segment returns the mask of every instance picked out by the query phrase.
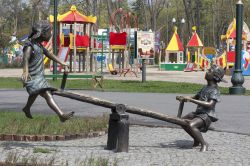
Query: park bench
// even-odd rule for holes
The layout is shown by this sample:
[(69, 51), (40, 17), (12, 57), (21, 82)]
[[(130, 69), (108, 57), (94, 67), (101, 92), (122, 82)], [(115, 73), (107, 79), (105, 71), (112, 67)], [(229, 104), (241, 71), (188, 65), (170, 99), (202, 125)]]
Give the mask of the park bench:
[[(67, 75), (67, 78), (84, 79), (92, 79), (92, 87), (94, 88), (101, 87), (99, 88), (103, 89), (103, 79), (104, 81), (103, 75), (95, 74), (80, 74), (78, 75), (71, 74)], [(50, 75), (45, 75), (46, 78), (63, 78), (63, 74), (52, 74)]]

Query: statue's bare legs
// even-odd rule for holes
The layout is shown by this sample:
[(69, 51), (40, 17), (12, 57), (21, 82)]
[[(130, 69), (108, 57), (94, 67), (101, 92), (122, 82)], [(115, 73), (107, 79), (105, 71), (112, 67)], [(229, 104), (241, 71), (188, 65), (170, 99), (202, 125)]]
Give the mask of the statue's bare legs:
[(48, 105), (59, 117), (61, 122), (64, 122), (69, 119), (73, 116), (74, 112), (64, 113), (58, 106), (54, 100), (54, 99), (50, 91), (46, 91), (44, 92), (40, 95), (44, 98), (45, 98), (46, 101)]
[(192, 135), (187, 127), (182, 126), (182, 127), (194, 140), (193, 147), (196, 147), (200, 145), (198, 144), (200, 144), (198, 140), (196, 140), (196, 138)]
[[(59, 117), (61, 122), (64, 122), (69, 119), (73, 116), (74, 112), (66, 113), (63, 112), (58, 106), (54, 100), (53, 96), (52, 95), (49, 91), (46, 91), (40, 94), (43, 98), (45, 98), (46, 101), (48, 105)], [(27, 103), (23, 109), (24, 114), (25, 112), (26, 117), (31, 119), (33, 118), (31, 114), (30, 109), (32, 105), (36, 99), (38, 95), (37, 94), (35, 95), (30, 95), (28, 98), (28, 99)]]
[[(190, 131), (187, 126), (182, 126), (182, 127), (194, 140), (193, 147), (195, 147), (199, 146), (200, 142), (190, 133)], [(194, 116), (190, 117), (190, 114), (183, 116), (182, 118), (188, 123), (192, 122), (190, 121), (195, 117), (192, 117)]]
[(194, 138), (194, 145), (192, 146), (198, 146), (200, 142), (201, 143), (201, 147), (200, 151), (203, 152), (208, 150), (208, 143), (204, 140), (202, 135), (200, 131), (199, 132), (199, 127), (204, 125), (204, 123), (202, 119), (198, 118), (194, 118), (193, 120), (187, 122), (190, 122), (188, 123), (189, 125), (185, 128), (184, 126), (184, 130), (193, 138)]
[(34, 95), (30, 95), (28, 98), (28, 100), (25, 106), (22, 111), (25, 113), (26, 117), (32, 119), (33, 118), (30, 112), (30, 109), (32, 105), (36, 99), (38, 95), (36, 94)]

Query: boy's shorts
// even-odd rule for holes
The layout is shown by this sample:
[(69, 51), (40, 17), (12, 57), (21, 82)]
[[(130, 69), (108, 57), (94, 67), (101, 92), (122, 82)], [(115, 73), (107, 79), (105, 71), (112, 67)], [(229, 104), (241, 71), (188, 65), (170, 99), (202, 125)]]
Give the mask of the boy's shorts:
[(187, 119), (201, 118), (203, 120), (204, 126), (198, 129), (202, 132), (207, 132), (208, 129), (212, 122), (210, 118), (207, 114), (192, 112), (188, 114), (184, 117)]

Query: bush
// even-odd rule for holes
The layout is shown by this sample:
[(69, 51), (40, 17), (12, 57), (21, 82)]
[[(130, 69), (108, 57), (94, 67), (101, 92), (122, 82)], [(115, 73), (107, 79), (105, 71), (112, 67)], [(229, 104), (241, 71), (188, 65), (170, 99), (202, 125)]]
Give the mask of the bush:
[(5, 64), (4, 62), (0, 62), (0, 67), (1, 69), (6, 68), (21, 68), (22, 66), (22, 62), (20, 60), (16, 60), (11, 63)]

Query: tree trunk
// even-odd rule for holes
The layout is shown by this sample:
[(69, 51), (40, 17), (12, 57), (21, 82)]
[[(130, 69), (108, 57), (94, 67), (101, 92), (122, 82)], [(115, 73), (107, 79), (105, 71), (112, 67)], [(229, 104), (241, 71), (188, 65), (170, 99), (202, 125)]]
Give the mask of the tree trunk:
[(108, 14), (109, 17), (108, 17), (111, 22), (112, 25), (113, 23), (111, 17), (112, 11), (111, 0), (106, 0), (107, 4)]
[(145, 3), (143, 0), (142, 3), (143, 13), (145, 21), (146, 30), (148, 30), (149, 26), (148, 28), (148, 19), (146, 11)]
[(201, 28), (200, 21), (200, 9), (201, 1), (200, 0), (196, 0), (196, 20), (197, 32), (200, 36), (200, 26)]
[(189, 8), (191, 6), (187, 3), (192, 3), (190, 1), (188, 2), (187, 0), (183, 0), (184, 7), (187, 21), (186, 20), (188, 28), (189, 36), (192, 36), (192, 29), (193, 23), (192, 18), (192, 14)]

